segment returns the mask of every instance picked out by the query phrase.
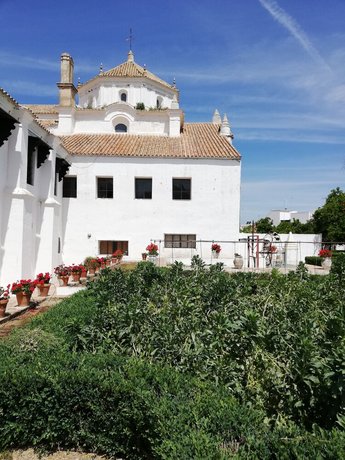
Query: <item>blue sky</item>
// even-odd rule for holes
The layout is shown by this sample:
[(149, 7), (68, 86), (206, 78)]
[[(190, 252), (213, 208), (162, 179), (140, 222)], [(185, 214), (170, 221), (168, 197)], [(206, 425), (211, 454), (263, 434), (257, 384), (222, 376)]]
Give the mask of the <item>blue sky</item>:
[(94, 1), (0, 0), (0, 85), (21, 103), (56, 103), (60, 53), (67, 51), (73, 56), (75, 63), (75, 76), (84, 81), (97, 74), (102, 61), (105, 71), (125, 61), (128, 50), (127, 37), (131, 26), (134, 35), (133, 48), (136, 61), (169, 82), (175, 77), (181, 96), (180, 103), (187, 121), (210, 121), (215, 108), (228, 115), (235, 136), (234, 144), (242, 155), (241, 222), (265, 216), (272, 209), (313, 210), (322, 205), (330, 190), (338, 186), (345, 190), (345, 0), (110, 0)]

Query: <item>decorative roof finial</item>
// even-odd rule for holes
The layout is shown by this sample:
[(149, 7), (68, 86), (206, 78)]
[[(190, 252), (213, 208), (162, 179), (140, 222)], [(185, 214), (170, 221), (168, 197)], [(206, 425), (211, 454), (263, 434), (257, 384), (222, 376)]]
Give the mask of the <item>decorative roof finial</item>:
[(220, 134), (229, 138), (229, 142), (232, 143), (232, 139), (234, 138), (233, 134), (231, 131), (230, 125), (226, 114), (224, 114), (223, 120), (221, 125)]
[(128, 52), (128, 56), (127, 61), (130, 62), (134, 62), (134, 56), (132, 51), (131, 50)]
[(81, 86), (81, 79), (79, 76), (78, 79), (77, 87)]
[(103, 74), (103, 65), (101, 62), (99, 72), (100, 75)]
[(214, 124), (221, 124), (222, 122), (221, 117), (218, 110), (216, 108), (213, 115), (212, 122)]
[(173, 81), (172, 87), (173, 86), (175, 89), (176, 87), (176, 79), (174, 76)]

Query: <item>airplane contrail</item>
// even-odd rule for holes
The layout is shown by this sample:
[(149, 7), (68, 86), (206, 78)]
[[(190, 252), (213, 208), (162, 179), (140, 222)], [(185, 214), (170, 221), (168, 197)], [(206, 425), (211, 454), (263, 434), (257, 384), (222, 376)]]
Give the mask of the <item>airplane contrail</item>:
[(270, 13), (272, 17), (290, 32), (290, 33), (300, 44), (312, 58), (312, 59), (320, 64), (324, 67), (331, 71), (330, 67), (322, 57), (318, 51), (311, 42), (307, 35), (301, 27), (293, 17), (288, 14), (285, 10), (281, 8), (275, 0), (259, 0), (260, 4)]

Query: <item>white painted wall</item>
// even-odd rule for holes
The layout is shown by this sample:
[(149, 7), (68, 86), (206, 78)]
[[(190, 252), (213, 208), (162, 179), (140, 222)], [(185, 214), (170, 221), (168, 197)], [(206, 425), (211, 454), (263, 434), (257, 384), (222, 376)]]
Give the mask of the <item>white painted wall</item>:
[[(57, 252), (57, 237), (61, 236), (61, 214), (60, 209), (62, 188), (59, 184), (57, 197), (53, 195), (54, 188), (55, 160), (56, 155), (55, 150), (60, 151), (58, 139), (51, 136), (38, 125), (28, 111), (21, 109), (19, 121), (9, 138), (0, 148), (0, 285), (6, 285), (22, 278), (33, 278), (40, 271), (52, 271), (53, 267), (61, 262), (61, 256)], [(34, 180), (34, 185), (27, 184), (27, 157), (28, 137), (29, 133), (44, 139), (52, 148), (49, 158), (38, 169), (35, 165)], [(3, 102), (0, 97), (0, 106)]]
[(79, 106), (83, 108), (102, 107), (121, 101), (121, 92), (127, 92), (127, 101), (131, 106), (135, 107), (138, 102), (143, 102), (146, 108), (156, 108), (157, 98), (160, 97), (162, 101), (161, 106), (165, 108), (171, 108), (174, 96), (174, 91), (150, 80), (145, 78), (104, 78), (100, 77), (91, 81), (84, 86), (78, 89), (79, 101)]
[[(164, 239), (164, 233), (196, 234), (197, 239), (222, 240), (237, 240), (239, 233), (240, 165), (239, 161), (221, 160), (193, 160), (87, 157), (74, 157), (69, 175), (77, 175), (77, 198), (63, 198), (63, 225), (65, 229), (63, 253), (64, 263), (80, 263), (86, 256), (98, 254), (100, 240), (129, 241), (129, 260), (138, 260), (151, 239)], [(192, 200), (172, 200), (172, 178), (192, 178)], [(135, 199), (135, 177), (151, 177), (153, 181), (152, 200)], [(114, 191), (114, 199), (97, 199), (96, 177), (113, 177)], [(191, 249), (181, 249), (175, 252), (178, 257), (190, 257)], [(172, 251), (161, 247), (161, 257), (169, 259)]]

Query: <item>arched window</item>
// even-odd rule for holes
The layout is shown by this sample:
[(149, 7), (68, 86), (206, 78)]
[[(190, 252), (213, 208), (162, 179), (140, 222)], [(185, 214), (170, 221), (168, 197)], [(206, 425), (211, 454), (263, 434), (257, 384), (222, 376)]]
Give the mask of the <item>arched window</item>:
[(125, 124), (121, 123), (120, 123), (115, 126), (115, 132), (120, 133), (126, 133), (127, 131), (127, 126)]
[(120, 95), (120, 100), (123, 102), (127, 102), (127, 93), (125, 92), (121, 92)]

